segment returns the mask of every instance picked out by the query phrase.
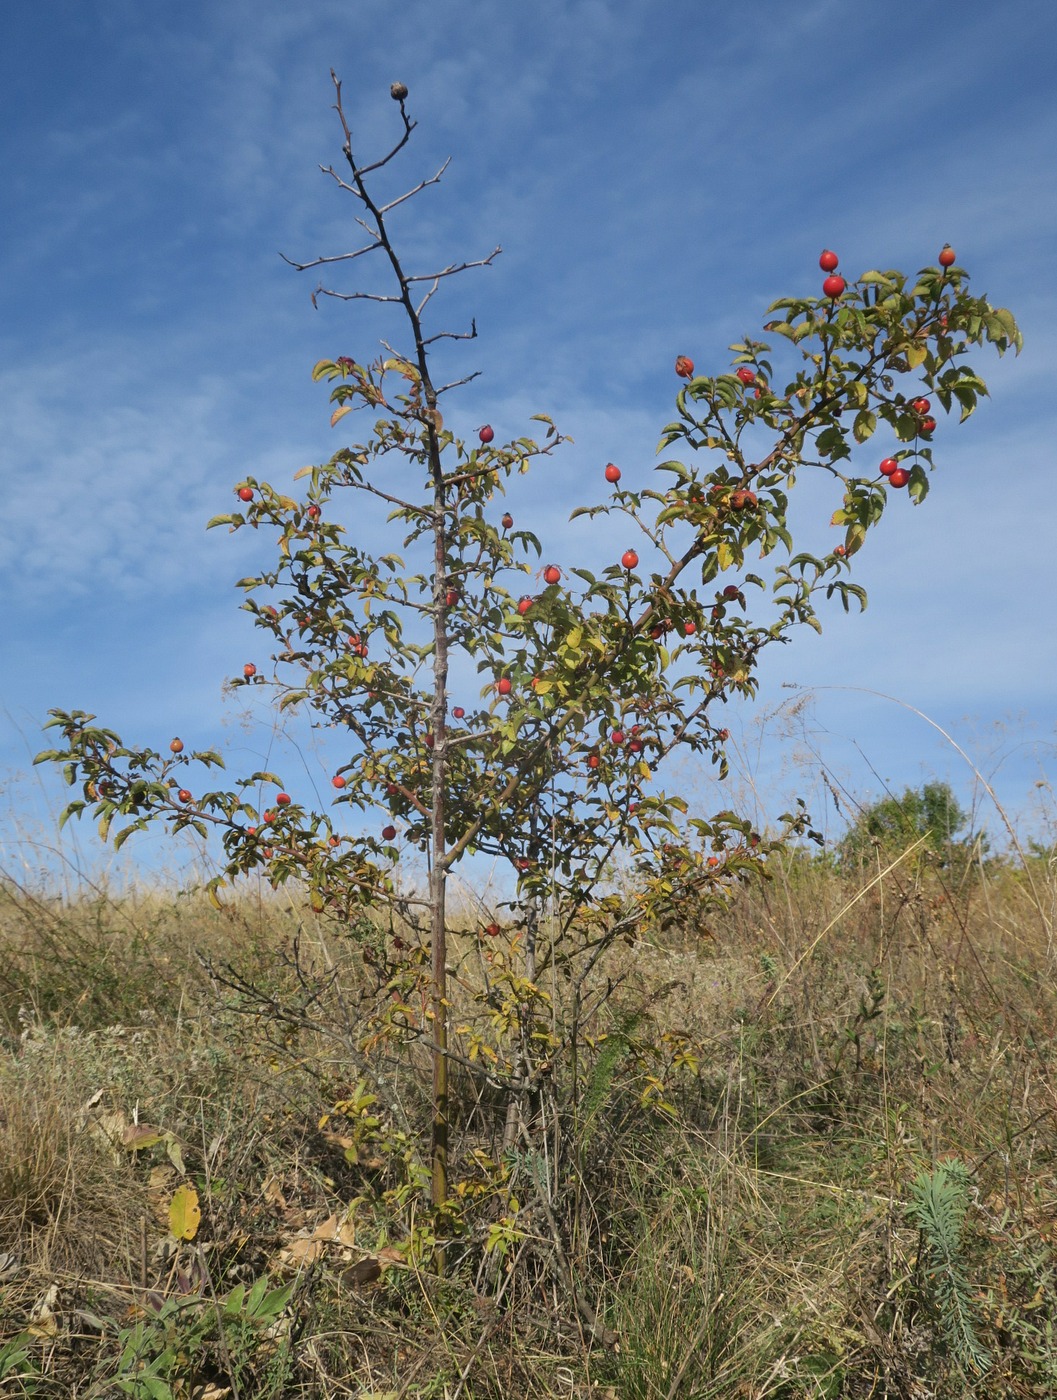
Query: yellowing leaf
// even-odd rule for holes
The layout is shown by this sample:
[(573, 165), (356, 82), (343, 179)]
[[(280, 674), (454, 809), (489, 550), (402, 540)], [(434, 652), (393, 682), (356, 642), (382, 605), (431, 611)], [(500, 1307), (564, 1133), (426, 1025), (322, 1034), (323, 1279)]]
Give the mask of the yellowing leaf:
[(185, 1184), (175, 1192), (170, 1203), (169, 1212), (170, 1230), (176, 1240), (192, 1240), (196, 1234), (201, 1220), (201, 1212), (197, 1193), (192, 1186)]
[(337, 422), (352, 410), (353, 405), (347, 404), (336, 409), (331, 417), (330, 424), (331, 427), (335, 426)]
[(908, 347), (906, 353), (906, 357), (909, 367), (912, 369), (916, 368), (922, 364), (926, 358), (928, 352), (927, 345), (923, 342), (915, 342)]
[(58, 1285), (52, 1284), (44, 1295), (35, 1305), (30, 1315), (29, 1325), (26, 1329), (30, 1336), (37, 1338), (50, 1338), (58, 1334), (58, 1322), (55, 1316), (55, 1310), (58, 1305)]
[(148, 1124), (129, 1124), (122, 1133), (122, 1144), (131, 1151), (141, 1151), (156, 1145), (167, 1138), (166, 1131)]
[(418, 370), (406, 361), (392, 358), (385, 361), (383, 367), (387, 371), (397, 371), (412, 383), (417, 383), (421, 379)]

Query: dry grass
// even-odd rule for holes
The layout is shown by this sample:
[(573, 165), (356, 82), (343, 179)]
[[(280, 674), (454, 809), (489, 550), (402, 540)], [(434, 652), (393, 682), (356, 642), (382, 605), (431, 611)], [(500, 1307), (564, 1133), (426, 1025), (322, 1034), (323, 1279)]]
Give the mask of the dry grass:
[[(381, 986), (364, 946), (386, 947), (381, 931), (342, 934), (273, 902), (219, 912), (195, 897), (53, 902), (10, 887), (0, 897), (0, 1393), (91, 1396), (151, 1394), (143, 1367), (170, 1347), (169, 1395), (272, 1396), (618, 1396), (623, 1400), (1054, 1395), (1057, 1357), (1048, 1322), (1057, 1312), (1057, 1005), (1052, 924), (1057, 878), (1044, 860), (973, 868), (954, 882), (943, 868), (906, 859), (884, 874), (841, 878), (824, 865), (791, 855), (768, 882), (701, 924), (618, 950), (605, 971), (613, 992), (593, 1003), (579, 1075), (580, 1115), (540, 1106), (541, 1118), (564, 1133), (517, 1157), (524, 1230), (499, 1268), (489, 1265), (473, 1232), (453, 1250), (453, 1276), (443, 1284), (400, 1266), (363, 1285), (351, 1264), (407, 1234), (414, 1208), (393, 1209), (394, 1165), (350, 1157), (325, 1113), (367, 1073), (385, 1082), (388, 1106), (415, 1134), (427, 1125), (423, 1052), (361, 1054), (360, 1030)], [(979, 1375), (947, 1345), (908, 1203), (914, 1177), (953, 1156), (970, 1169), (968, 1212), (959, 1257), (990, 1369)], [(357, 1242), (303, 1272), (275, 1327), (233, 1313), (218, 1323), (216, 1300), (266, 1274), (282, 1282), (281, 1250), (359, 1197)], [(455, 1157), (464, 1167), (473, 1148), (496, 1151), (505, 1111), (502, 1096), (459, 1073)], [(609, 1341), (591, 1341), (570, 1303), (532, 1183), (539, 1170), (580, 1294), (596, 1306)], [(457, 938), (459, 1025), (484, 1027), (474, 942)], [(178, 1182), (194, 1182), (204, 1215), (195, 1244), (176, 1247), (166, 1211)], [(136, 1152), (120, 1136), (136, 1120), (170, 1135)], [(662, 1081), (675, 1114), (643, 1102), (649, 1074)], [(677, 1048), (695, 1057), (676, 1069)]]

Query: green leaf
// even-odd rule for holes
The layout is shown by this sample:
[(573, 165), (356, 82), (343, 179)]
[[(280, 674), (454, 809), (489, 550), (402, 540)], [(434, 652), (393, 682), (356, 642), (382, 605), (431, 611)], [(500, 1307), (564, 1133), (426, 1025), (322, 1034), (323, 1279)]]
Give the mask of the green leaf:
[(237, 1284), (229, 1293), (224, 1301), (223, 1313), (226, 1317), (231, 1318), (238, 1316), (242, 1309), (246, 1291), (244, 1284)]
[(69, 804), (61, 814), (59, 819), (58, 828), (61, 831), (69, 819), (74, 816), (79, 816), (87, 804), (83, 801), (76, 801)]
[[(272, 1321), (286, 1309), (296, 1284), (292, 1282), (264, 1292), (262, 1297), (254, 1303), (253, 1296), (257, 1288), (256, 1284), (248, 1302), (247, 1310), (249, 1315), (262, 1322)], [(267, 1277), (257, 1281), (267, 1286)]]
[[(118, 852), (133, 833), (143, 831), (143, 822), (133, 822), (131, 826), (123, 826), (113, 839), (113, 848)], [(99, 835), (104, 842), (107, 836), (102, 829), (102, 823), (99, 823)]]
[(920, 504), (928, 494), (930, 484), (927, 474), (919, 465), (915, 464), (911, 471), (907, 486), (908, 493), (915, 505)]
[(57, 750), (46, 750), (37, 754), (32, 761), (34, 765), (46, 762), (58, 762), (65, 758), (65, 752)]
[(877, 417), (871, 410), (863, 409), (857, 414), (853, 424), (853, 434), (856, 440), (861, 443), (866, 441), (876, 431)]

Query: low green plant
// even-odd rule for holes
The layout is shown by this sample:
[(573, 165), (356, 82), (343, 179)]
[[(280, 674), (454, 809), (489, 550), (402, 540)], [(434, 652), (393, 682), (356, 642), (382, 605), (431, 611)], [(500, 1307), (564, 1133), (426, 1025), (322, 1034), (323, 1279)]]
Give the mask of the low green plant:
[(963, 1248), (963, 1228), (969, 1202), (969, 1170), (960, 1159), (948, 1158), (919, 1173), (912, 1185), (908, 1214), (920, 1232), (919, 1263), (922, 1267), (922, 1291), (935, 1317), (939, 1335), (953, 1361), (964, 1371), (982, 1373), (989, 1368), (991, 1358), (979, 1339), (971, 1300), (972, 1288), (967, 1274)]
[(120, 1355), (117, 1372), (109, 1381), (123, 1394), (138, 1400), (174, 1400), (186, 1392), (186, 1382), (225, 1379), (234, 1397), (249, 1383), (253, 1397), (281, 1397), (291, 1373), (289, 1343), (280, 1323), (296, 1285), (272, 1286), (270, 1280), (262, 1275), (248, 1288), (240, 1283), (216, 1301), (198, 1293), (169, 1297), (119, 1332)]
[(39, 1394), (39, 1370), (31, 1356), (33, 1337), (24, 1330), (0, 1346), (0, 1394), (31, 1396)]

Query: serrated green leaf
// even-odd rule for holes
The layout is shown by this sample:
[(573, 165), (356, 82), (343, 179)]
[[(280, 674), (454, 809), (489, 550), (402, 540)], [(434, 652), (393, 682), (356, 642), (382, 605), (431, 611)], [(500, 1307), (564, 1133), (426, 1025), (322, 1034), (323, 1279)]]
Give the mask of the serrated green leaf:
[(142, 819), (140, 819), (121, 829), (115, 836), (113, 842), (114, 852), (118, 851), (134, 832), (146, 829), (146, 822)]
[(681, 503), (668, 506), (661, 511), (656, 518), (656, 524), (659, 526), (681, 517), (685, 514), (685, 506)]
[(87, 804), (81, 800), (70, 804), (64, 809), (60, 816), (57, 828), (61, 831), (69, 819), (74, 816), (79, 816)]
[(928, 494), (930, 483), (927, 475), (920, 467), (916, 466), (912, 470), (907, 485), (908, 494), (916, 506), (920, 504)]
[(866, 441), (876, 429), (877, 423), (877, 417), (871, 410), (863, 409), (856, 415), (853, 425), (853, 434), (856, 440), (861, 443)]

